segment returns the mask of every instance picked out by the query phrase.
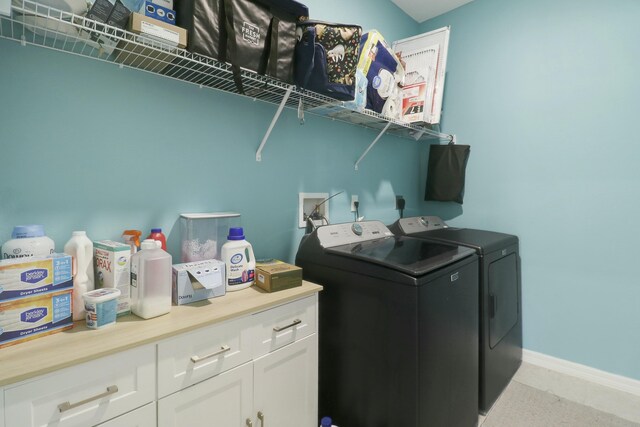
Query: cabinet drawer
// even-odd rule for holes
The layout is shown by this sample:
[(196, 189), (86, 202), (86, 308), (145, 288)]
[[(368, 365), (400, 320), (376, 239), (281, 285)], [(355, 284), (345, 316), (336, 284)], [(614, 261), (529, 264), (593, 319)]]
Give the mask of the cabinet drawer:
[(259, 357), (302, 338), (317, 332), (317, 295), (309, 297), (261, 312), (253, 315), (253, 321), (256, 326), (255, 333), (253, 354), (255, 358)]
[(140, 408), (99, 425), (99, 427), (157, 427), (156, 414), (156, 403), (152, 402)]
[(202, 328), (158, 343), (158, 398), (163, 397), (189, 386), (233, 368), (251, 360), (251, 330), (248, 317)]
[(59, 427), (77, 426), (82, 427), (92, 426), (116, 417), (153, 401), (155, 396), (155, 345), (147, 345), (48, 374), (5, 389), (5, 412), (6, 427), (38, 427), (52, 425)]

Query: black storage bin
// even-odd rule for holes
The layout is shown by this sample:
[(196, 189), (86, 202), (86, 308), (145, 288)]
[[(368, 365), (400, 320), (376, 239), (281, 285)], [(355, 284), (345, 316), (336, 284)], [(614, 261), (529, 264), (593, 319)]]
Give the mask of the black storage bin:
[(178, 25), (186, 28), (189, 32), (187, 49), (192, 52), (231, 63), (238, 88), (242, 93), (242, 83), (240, 79), (240, 67), (245, 69), (273, 77), (288, 83), (293, 83), (293, 59), (296, 41), (296, 23), (308, 18), (308, 8), (293, 0), (177, 0), (176, 5)]

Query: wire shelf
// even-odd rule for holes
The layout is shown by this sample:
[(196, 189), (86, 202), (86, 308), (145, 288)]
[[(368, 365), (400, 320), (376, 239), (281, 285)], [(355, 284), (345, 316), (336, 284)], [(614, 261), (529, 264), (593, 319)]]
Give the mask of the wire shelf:
[(234, 81), (231, 66), (208, 57), (192, 53), (177, 47), (169, 42), (140, 35), (101, 23), (76, 14), (59, 10), (28, 0), (13, 0), (11, 17), (0, 14), (0, 38), (17, 41), (23, 44), (34, 45), (136, 69), (194, 84), (201, 87), (233, 93), (277, 105), (284, 101), (284, 108), (294, 109), (340, 121), (416, 140), (436, 138), (453, 141), (453, 136), (440, 133), (430, 127), (406, 123), (391, 119), (369, 110), (358, 112), (345, 107), (343, 102), (312, 92), (296, 88), (284, 82), (246, 70), (241, 71), (244, 94), (239, 94)]

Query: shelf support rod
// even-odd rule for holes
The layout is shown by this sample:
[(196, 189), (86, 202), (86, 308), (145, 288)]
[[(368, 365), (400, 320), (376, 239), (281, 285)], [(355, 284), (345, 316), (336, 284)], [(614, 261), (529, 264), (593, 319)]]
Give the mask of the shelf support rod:
[(357, 172), (359, 163), (360, 163), (372, 148), (378, 141), (386, 132), (392, 123), (388, 122), (384, 128), (369, 146), (356, 162), (355, 165), (355, 169)]
[(261, 155), (263, 149), (275, 125), (285, 106), (287, 101), (290, 96), (293, 89), (293, 84), (287, 90), (276, 112), (266, 133), (262, 140), (260, 145), (256, 153), (256, 161), (259, 162), (262, 160)]

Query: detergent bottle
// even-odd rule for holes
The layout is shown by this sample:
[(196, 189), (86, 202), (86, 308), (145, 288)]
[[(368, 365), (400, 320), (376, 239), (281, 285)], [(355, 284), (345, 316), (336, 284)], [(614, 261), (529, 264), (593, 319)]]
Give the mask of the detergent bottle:
[(162, 228), (153, 228), (152, 227), (150, 235), (146, 238), (156, 240), (161, 242), (161, 248), (165, 251), (167, 250), (167, 246), (166, 237), (162, 232)]
[(229, 229), (228, 240), (222, 247), (221, 252), (221, 259), (225, 262), (226, 270), (226, 291), (234, 291), (244, 289), (250, 286), (254, 283), (255, 275), (255, 258), (251, 244), (245, 240), (245, 238), (242, 227), (232, 227)]
[(73, 288), (73, 320), (76, 321), (85, 319), (85, 309), (83, 295), (88, 292), (94, 290), (95, 284), (94, 280), (93, 243), (87, 236), (86, 231), (73, 231), (70, 240), (64, 245), (64, 253), (72, 256)]

